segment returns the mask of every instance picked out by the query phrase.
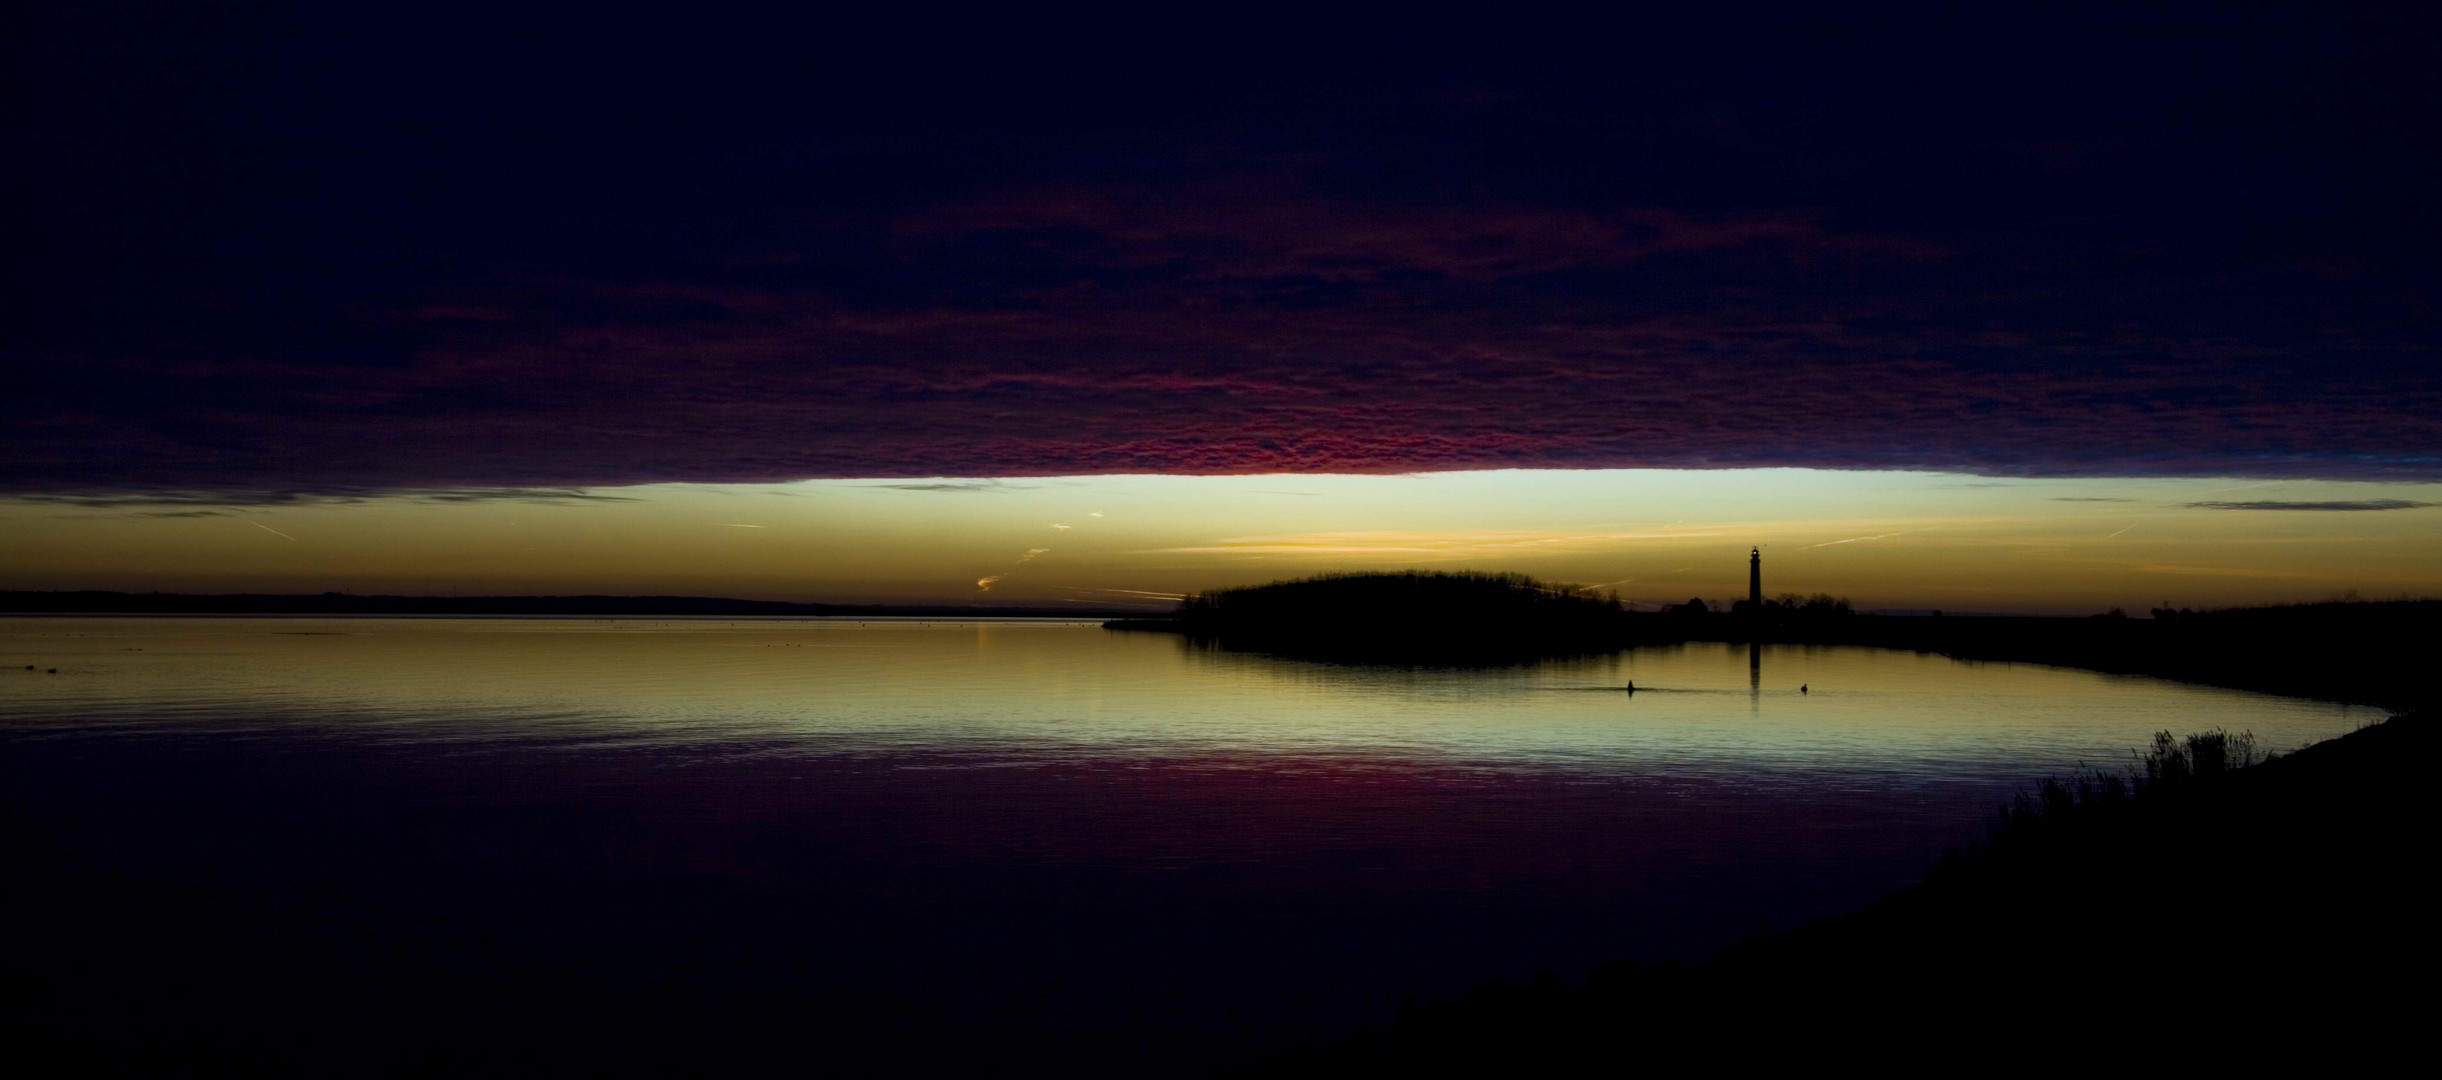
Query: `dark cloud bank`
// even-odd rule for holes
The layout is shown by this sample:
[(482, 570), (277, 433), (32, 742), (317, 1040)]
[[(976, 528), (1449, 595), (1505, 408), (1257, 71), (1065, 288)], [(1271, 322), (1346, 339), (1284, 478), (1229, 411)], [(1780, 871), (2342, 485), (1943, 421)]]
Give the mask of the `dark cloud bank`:
[(675, 480), (1737, 465), (1939, 468), (2003, 475), (2203, 474), (2442, 479), (2442, 364), (2436, 364), (2436, 28), (2418, 8), (2283, 15), (2051, 9), (2039, 20), (1755, 18), (1733, 26), (1644, 23), (1471, 31), (1466, 42), (1326, 28), (1092, 42), (1059, 31), (799, 25), (431, 12), (415, 25), (81, 7), (17, 35), (9, 312), (0, 486), (17, 492), (523, 490)]
[(2426, 508), (2437, 504), (2421, 501), (2394, 499), (2373, 499), (2369, 500), (2296, 501), (2269, 500), (2192, 502), (2185, 505), (2191, 508), (2223, 510), (2272, 511), (2359, 512)]

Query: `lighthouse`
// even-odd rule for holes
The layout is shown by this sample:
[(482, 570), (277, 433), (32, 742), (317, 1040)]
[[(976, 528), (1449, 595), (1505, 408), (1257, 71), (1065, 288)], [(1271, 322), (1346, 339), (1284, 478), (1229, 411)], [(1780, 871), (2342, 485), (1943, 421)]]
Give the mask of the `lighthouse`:
[(1751, 549), (1750, 562), (1750, 584), (1748, 600), (1752, 610), (1761, 611), (1763, 600), (1761, 585), (1760, 556), (1760, 547)]

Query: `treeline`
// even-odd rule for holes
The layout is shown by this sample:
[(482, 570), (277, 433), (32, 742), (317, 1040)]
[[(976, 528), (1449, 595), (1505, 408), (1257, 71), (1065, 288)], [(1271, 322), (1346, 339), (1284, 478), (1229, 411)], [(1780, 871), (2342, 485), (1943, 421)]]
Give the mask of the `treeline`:
[(1615, 597), (1514, 573), (1408, 571), (1383, 573), (1334, 573), (1188, 596), (1168, 617), (1123, 619), (1107, 624), (1115, 629), (1178, 631), (1206, 644), (1313, 659), (1385, 664), (1500, 664), (1611, 652), (1629, 646), (1691, 640), (1780, 640), (1827, 634), (1829, 625), (1855, 617), (1850, 601), (1825, 594), (1786, 594), (1757, 606), (1742, 601), (1724, 612), (1697, 598), (1654, 614), (1631, 611)]
[(1849, 599), (1818, 593), (1808, 596), (1791, 592), (1758, 602), (1740, 600), (1726, 606), (1708, 605), (1702, 598), (1692, 598), (1683, 604), (1665, 606), (1661, 613), (1682, 618), (1699, 618), (1725, 614), (1731, 617), (1749, 620), (1760, 619), (1774, 623), (1815, 621), (1848, 617), (1856, 613)]
[(1343, 573), (1202, 593), (1183, 600), (1169, 621), (1135, 624), (1183, 631), (1195, 639), (1232, 647), (1321, 658), (1396, 663), (1495, 663), (1610, 651), (1639, 640), (1640, 623), (1615, 599), (1517, 574), (1411, 571), (1396, 573)]
[[(1787, 623), (1762, 629), (1761, 640), (1873, 646), (1942, 653), (1966, 659), (2034, 662), (2409, 709), (2428, 708), (2439, 700), (2427, 661), (2437, 627), (2442, 625), (2442, 600), (2328, 602), (2182, 613), (2170, 618), (1905, 617), (1865, 616), (1809, 624)], [(1695, 628), (1719, 640), (1748, 640), (1749, 630), (1732, 619)]]
[(1392, 573), (1333, 573), (1254, 586), (1217, 590), (1191, 596), (1180, 602), (1178, 617), (1198, 622), (1264, 620), (1293, 615), (1372, 620), (1426, 616), (1438, 619), (1454, 615), (1505, 620), (1604, 621), (1625, 611), (1617, 598), (1593, 595), (1571, 587), (1546, 583), (1523, 574), (1505, 573), (1408, 571)]

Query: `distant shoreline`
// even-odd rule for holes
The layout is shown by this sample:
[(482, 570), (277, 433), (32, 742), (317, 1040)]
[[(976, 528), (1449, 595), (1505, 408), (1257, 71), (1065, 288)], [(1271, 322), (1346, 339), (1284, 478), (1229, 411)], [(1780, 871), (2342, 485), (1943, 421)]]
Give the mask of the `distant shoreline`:
[(84, 590), (48, 592), (0, 590), (0, 616), (244, 616), (576, 618), (1027, 618), (1096, 622), (1144, 613), (1115, 608), (957, 605), (857, 605), (671, 596), (508, 596), (448, 597), (340, 594), (210, 594), (134, 593)]
[[(2335, 663), (2331, 640), (2271, 640), (2233, 645), (2229, 640), (2200, 640), (2173, 630), (2157, 630), (2144, 620), (2104, 629), (2082, 619), (2033, 616), (1968, 616), (1961, 618), (1916, 618), (1912, 616), (1858, 616), (1844, 626), (1801, 633), (1741, 633), (1733, 626), (1683, 626), (1678, 632), (1588, 643), (1568, 656), (1682, 645), (1793, 645), (1797, 648), (1858, 648), (1926, 652), (1985, 665), (2040, 665), (2181, 682), (2391, 709), (2416, 709), (2432, 702), (2432, 691), (2410, 681), (2407, 667), (2380, 662), (2381, 653)], [(1350, 655), (1305, 655), (1297, 650), (1233, 644), (1228, 638), (1206, 638), (1176, 618), (1115, 618), (1100, 626), (1130, 633), (1174, 633), (1224, 648), (1317, 662), (1448, 667), (1448, 657), (1416, 657), (1415, 661), (1371, 651)], [(2294, 642), (2315, 655), (2311, 661), (2280, 654)], [(2358, 637), (2339, 644), (2375, 650)], [(1883, 620), (1923, 626), (1888, 626)], [(1507, 665), (1510, 657), (1494, 657), (1498, 665)]]
[(2426, 673), (2428, 644), (2442, 621), (2442, 600), (2340, 601), (2199, 612), (2159, 610), (2154, 618), (1969, 615), (1872, 615), (1771, 604), (1757, 611), (1706, 611), (1699, 605), (1654, 614), (1600, 609), (1587, 602), (1539, 598), (1566, 596), (1531, 580), (1410, 574), (1330, 577), (1220, 593), (1165, 616), (1134, 614), (1104, 623), (1112, 631), (1172, 632), (1211, 647), (1319, 662), (1399, 666), (1500, 666), (1696, 642), (1790, 646), (1853, 646), (1935, 653), (1969, 661), (2041, 664), (2404, 710), (2432, 708), (2441, 696)]
[[(1641, 615), (1648, 622), (1633, 635), (1586, 641), (1584, 648), (1564, 655), (1593, 655), (1623, 650), (1705, 643), (1814, 647), (1880, 648), (1942, 655), (1969, 662), (2037, 664), (2402, 710), (2432, 707), (2437, 697), (2412, 649), (2423, 640), (2369, 617), (2369, 625), (2182, 625), (2179, 621), (2078, 619), (2029, 616), (1942, 617), (1856, 616), (1833, 625), (1748, 632), (1726, 615), (1691, 622)], [(1182, 620), (1133, 617), (1105, 621), (1106, 630), (1174, 633), (1223, 648), (1315, 661), (1367, 664), (1450, 666), (1449, 657), (1408, 657), (1386, 652), (1315, 653), (1203, 636)], [(1481, 662), (1507, 665), (1515, 660), (1496, 653)]]
[(560, 613), (300, 612), (125, 611), (0, 611), (0, 618), (55, 619), (98, 618), (161, 619), (308, 619), (417, 621), (464, 620), (605, 622), (610, 621), (726, 622), (753, 621), (760, 622), (865, 621), (888, 622), (1059, 622), (1098, 626), (1109, 621), (1104, 615), (1024, 612), (956, 613), (860, 613), (811, 615), (627, 613), (611, 614)]
[[(2149, 619), (2020, 616), (1929, 616), (1857, 615), (1819, 621), (1758, 623), (1731, 615), (1625, 614), (1609, 632), (1556, 634), (1538, 643), (1546, 658), (1702, 642), (1889, 648), (1983, 662), (2032, 663), (2399, 709), (2432, 707), (2437, 695), (2424, 677), (2418, 647), (2442, 619), (2442, 601), (2300, 604)], [(1302, 659), (1375, 664), (1517, 663), (1535, 657), (1505, 649), (1472, 655), (1485, 641), (1461, 642), (1459, 650), (1415, 654), (1411, 642), (1375, 638), (1362, 627), (1334, 628), (1321, 652), (1303, 638), (1269, 639), (1241, 628), (1215, 636), (1173, 615), (1112, 608), (955, 605), (856, 605), (670, 596), (524, 596), (434, 597), (341, 594), (183, 594), (80, 591), (0, 591), (0, 616), (658, 619), (1016, 619), (1099, 623), (1109, 630), (1175, 633), (1222, 647)]]

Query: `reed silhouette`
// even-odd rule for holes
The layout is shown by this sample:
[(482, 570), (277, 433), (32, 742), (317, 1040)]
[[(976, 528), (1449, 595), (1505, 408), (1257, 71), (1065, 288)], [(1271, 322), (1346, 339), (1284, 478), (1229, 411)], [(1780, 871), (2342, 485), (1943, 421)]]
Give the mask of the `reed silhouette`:
[(2438, 741), (2433, 717), (2411, 714), (2259, 764), (2250, 737), (2214, 731), (2177, 739), (2163, 732), (2127, 771), (2098, 771), (2045, 783), (2000, 810), (1985, 841), (1950, 852), (1917, 885), (1859, 911), (1735, 945), (1704, 965), (1602, 968), (1581, 985), (1546, 976), (1529, 984), (1487, 983), (1454, 1000), (1408, 1005), (1393, 1025), (1272, 1064), (1268, 1075), (1448, 1075), (1616, 1064), (1627, 1054), (1644, 1067), (1853, 1065), (1883, 1071), (2014, 1071), (2026, 1053), (2073, 1052), (2111, 1061), (2118, 1070), (2297, 1067), (2351, 1072), (2423, 1048), (2423, 994), (2397, 981), (2431, 970), (2437, 936), (2421, 882), (2436, 812), (2427, 790)]

